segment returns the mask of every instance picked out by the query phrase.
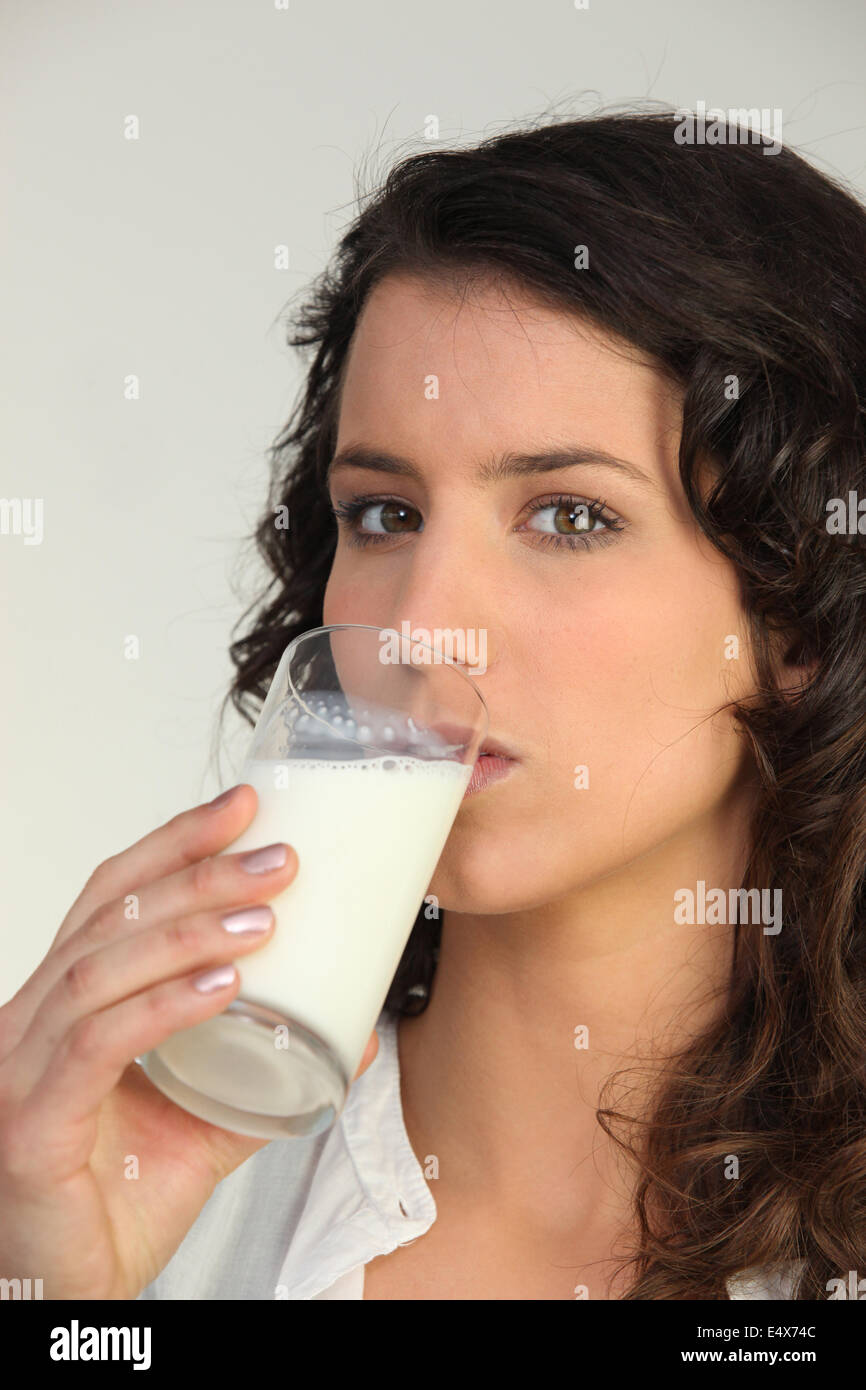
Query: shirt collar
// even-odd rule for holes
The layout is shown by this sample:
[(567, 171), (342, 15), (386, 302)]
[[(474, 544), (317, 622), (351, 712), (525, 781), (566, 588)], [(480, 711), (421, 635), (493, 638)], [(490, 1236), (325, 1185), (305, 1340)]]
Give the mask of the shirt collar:
[(435, 1201), (409, 1141), (403, 1117), (397, 1044), (397, 1019), (383, 1008), (376, 1025), (380, 1045), (376, 1057), (364, 1073), (352, 1083), (343, 1110), (327, 1135), (303, 1208), (278, 1278), (289, 1299), (311, 1299), (355, 1267), (420, 1237), (432, 1226), (437, 1214)]

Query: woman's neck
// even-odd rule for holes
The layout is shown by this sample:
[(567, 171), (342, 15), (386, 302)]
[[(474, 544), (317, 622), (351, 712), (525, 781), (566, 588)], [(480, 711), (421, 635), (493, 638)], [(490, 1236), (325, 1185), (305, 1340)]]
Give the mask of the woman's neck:
[(683, 889), (739, 887), (745, 857), (736, 834), (709, 836), (703, 832), (673, 840), (619, 872), (554, 903), (506, 915), (444, 913), (440, 955), (430, 1000), (423, 1014), (401, 1020), (398, 1033), (404, 1117), (418, 1160), (437, 1159), (435, 1194), (446, 1194), (451, 1207), (483, 1204), (527, 1230), (587, 1231), (602, 1209), (624, 1215), (630, 1208), (632, 1179), (595, 1117), (603, 1086), (616, 1071), (639, 1064), (643, 1069), (603, 1101), (628, 1114), (646, 1114), (652, 1107), (651, 1084), (667, 1054), (681, 1050), (723, 1011), (730, 975), (734, 926), (675, 922), (675, 894)]

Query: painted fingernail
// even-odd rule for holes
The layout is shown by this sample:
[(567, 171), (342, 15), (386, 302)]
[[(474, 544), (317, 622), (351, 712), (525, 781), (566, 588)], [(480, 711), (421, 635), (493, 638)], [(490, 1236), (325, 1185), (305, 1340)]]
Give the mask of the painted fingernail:
[(204, 993), (214, 992), (233, 983), (236, 975), (235, 968), (230, 964), (213, 969), (194, 978), (192, 982), (197, 990)]
[(260, 934), (266, 932), (274, 920), (272, 910), (267, 906), (255, 906), (233, 912), (221, 917), (222, 925), (228, 932), (247, 934)]
[(237, 784), (236, 786), (222, 793), (212, 800), (208, 805), (209, 808), (218, 809), (226, 805), (231, 799), (241, 784)]
[(273, 870), (284, 865), (287, 857), (287, 846), (282, 843), (276, 843), (255, 851), (250, 852), (241, 856), (239, 861), (242, 868), (249, 873), (260, 873)]

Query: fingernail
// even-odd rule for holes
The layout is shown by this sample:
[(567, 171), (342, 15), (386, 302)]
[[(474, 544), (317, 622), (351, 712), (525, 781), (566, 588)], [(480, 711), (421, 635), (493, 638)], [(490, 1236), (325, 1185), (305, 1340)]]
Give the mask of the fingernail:
[(251, 873), (259, 873), (273, 870), (284, 865), (287, 857), (287, 845), (278, 843), (242, 855), (239, 862), (244, 871)]
[(273, 914), (270, 908), (266, 906), (255, 906), (230, 913), (222, 917), (222, 925), (228, 932), (259, 934), (268, 930), (273, 921)]
[(208, 993), (227, 986), (234, 981), (236, 972), (233, 966), (229, 964), (213, 969), (194, 978), (192, 982), (195, 988), (201, 992)]
[(228, 803), (238, 789), (241, 784), (235, 784), (237, 785), (219, 795), (207, 804), (211, 808), (217, 809), (222, 807)]

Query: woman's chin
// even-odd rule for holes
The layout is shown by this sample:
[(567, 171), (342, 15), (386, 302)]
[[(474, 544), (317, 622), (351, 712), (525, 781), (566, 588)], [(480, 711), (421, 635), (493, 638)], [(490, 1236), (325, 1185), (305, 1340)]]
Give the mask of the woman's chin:
[(427, 891), (426, 897), (435, 896), (436, 904), (441, 910), (455, 914), (478, 915), (506, 915), (541, 908), (552, 899), (550, 881), (539, 874), (537, 864), (530, 867), (525, 875), (511, 861), (505, 874), (499, 869), (462, 866), (445, 872), (438, 871)]

